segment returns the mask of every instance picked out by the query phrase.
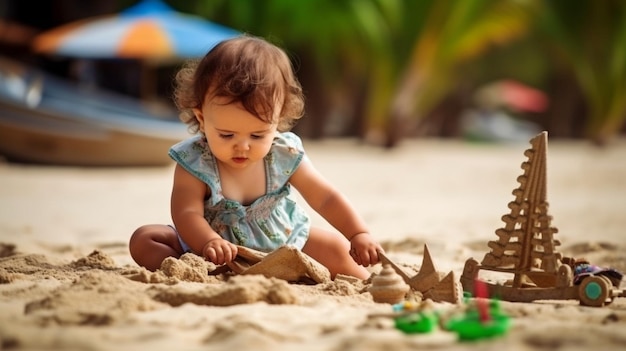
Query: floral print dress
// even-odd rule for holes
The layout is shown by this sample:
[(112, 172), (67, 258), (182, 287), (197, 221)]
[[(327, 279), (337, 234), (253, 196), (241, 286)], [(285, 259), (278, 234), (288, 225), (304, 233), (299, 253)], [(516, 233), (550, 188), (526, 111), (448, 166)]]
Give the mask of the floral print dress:
[(170, 157), (190, 173), (208, 185), (212, 195), (205, 201), (204, 216), (213, 229), (225, 239), (235, 244), (265, 252), (270, 252), (283, 245), (290, 245), (302, 249), (308, 238), (310, 226), (310, 219), (301, 207), (289, 196), (291, 190), (289, 179), (306, 156), (300, 138), (291, 132), (277, 134), (268, 155), (264, 158), (266, 177), (266, 193), (247, 207), (238, 202), (225, 198), (222, 193), (221, 184), (216, 160), (210, 151), (204, 135), (196, 135), (173, 146), (169, 152)]

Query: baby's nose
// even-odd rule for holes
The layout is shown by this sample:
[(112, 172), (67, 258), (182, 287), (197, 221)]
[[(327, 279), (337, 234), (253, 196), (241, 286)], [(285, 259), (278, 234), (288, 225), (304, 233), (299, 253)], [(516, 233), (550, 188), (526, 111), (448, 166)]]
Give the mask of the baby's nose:
[(236, 149), (239, 150), (248, 150), (250, 146), (250, 144), (248, 140), (246, 139), (242, 139), (236, 143)]

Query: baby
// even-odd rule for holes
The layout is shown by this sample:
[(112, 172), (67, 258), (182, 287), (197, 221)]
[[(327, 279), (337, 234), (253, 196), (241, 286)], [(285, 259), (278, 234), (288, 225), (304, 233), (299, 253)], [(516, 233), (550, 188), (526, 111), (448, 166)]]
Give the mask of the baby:
[[(328, 268), (333, 279), (338, 273), (364, 279), (370, 277), (366, 267), (379, 262), (378, 250), (383, 250), (370, 234), (366, 225), (345, 197), (318, 172), (305, 154), (301, 139), (289, 130), (303, 114), (304, 100), (301, 87), (295, 76), (289, 58), (283, 50), (260, 38), (244, 35), (219, 43), (198, 62), (190, 62), (177, 73), (175, 97), (181, 120), (187, 124), (195, 135), (173, 146), (168, 154), (176, 161), (171, 198), (172, 226), (155, 224), (141, 226), (133, 234), (129, 243), (130, 254), (138, 264), (152, 271), (158, 269), (165, 257), (178, 257), (187, 252), (192, 252), (218, 265), (232, 261), (237, 255), (237, 246), (243, 246), (268, 253), (283, 245), (290, 245), (298, 248)], [(341, 234), (312, 226), (306, 213), (289, 196), (292, 185), (307, 203)]]

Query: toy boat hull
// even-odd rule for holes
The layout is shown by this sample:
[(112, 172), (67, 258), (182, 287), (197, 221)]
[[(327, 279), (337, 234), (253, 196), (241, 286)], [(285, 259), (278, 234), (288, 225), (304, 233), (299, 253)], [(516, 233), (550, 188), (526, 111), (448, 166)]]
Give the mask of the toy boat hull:
[[(488, 296), (504, 301), (517, 302), (531, 302), (539, 300), (568, 300), (572, 299), (579, 300), (582, 305), (597, 307), (601, 307), (610, 304), (614, 298), (624, 296), (624, 291), (614, 286), (609, 278), (601, 276), (588, 276), (578, 284), (573, 284), (573, 277), (568, 266), (563, 265), (559, 271), (559, 275), (554, 279), (559, 282), (553, 286), (547, 287), (515, 287), (508, 285), (496, 284), (489, 282), (483, 282), (487, 289)], [(480, 266), (477, 261), (470, 259), (466, 262), (460, 281), (464, 291), (471, 293), (475, 291), (475, 285), (480, 269), (491, 270)]]
[[(520, 288), (516, 288), (509, 286), (485, 282), (487, 288), (488, 296), (499, 300), (517, 302), (531, 302), (539, 300), (548, 300), (561, 299), (565, 300), (570, 299), (578, 299), (578, 286), (573, 286), (562, 288), (536, 288), (532, 287)], [(461, 276), (460, 280), (464, 291), (469, 292), (475, 291), (474, 284), (475, 279), (467, 276)]]

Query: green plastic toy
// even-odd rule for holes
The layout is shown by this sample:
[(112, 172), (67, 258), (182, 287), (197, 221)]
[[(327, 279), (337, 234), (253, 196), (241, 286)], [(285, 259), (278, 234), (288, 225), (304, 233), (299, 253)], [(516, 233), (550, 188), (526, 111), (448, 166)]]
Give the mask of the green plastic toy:
[(471, 295), (466, 295), (464, 300), (469, 307), (467, 311), (462, 315), (452, 319), (447, 322), (445, 327), (449, 330), (457, 333), (461, 341), (467, 341), (493, 337), (505, 334), (510, 329), (510, 319), (502, 310), (499, 300), (491, 299), (487, 298), (487, 288), (484, 282), (477, 280), (475, 283), (475, 291), (478, 298), (473, 300), (473, 304), (469, 304)]
[(479, 308), (474, 308), (469, 310), (462, 316), (454, 318), (447, 322), (446, 329), (455, 332), (459, 335), (459, 339), (465, 341), (475, 340), (503, 335), (510, 329), (510, 317), (505, 314), (501, 311), (499, 301), (495, 300), (490, 300), (489, 312), (487, 318), (481, 313)]
[(425, 305), (416, 304), (412, 302), (406, 301), (392, 306), (394, 313), (394, 322), (396, 329), (397, 329), (407, 334), (422, 333), (428, 333), (433, 331), (439, 324), (439, 316), (433, 311), (431, 307), (425, 307)]
[(431, 312), (416, 312), (410, 314), (399, 316), (394, 319), (395, 325), (396, 328), (408, 334), (419, 333), (428, 333), (433, 331), (437, 327), (439, 319), (435, 313)]

